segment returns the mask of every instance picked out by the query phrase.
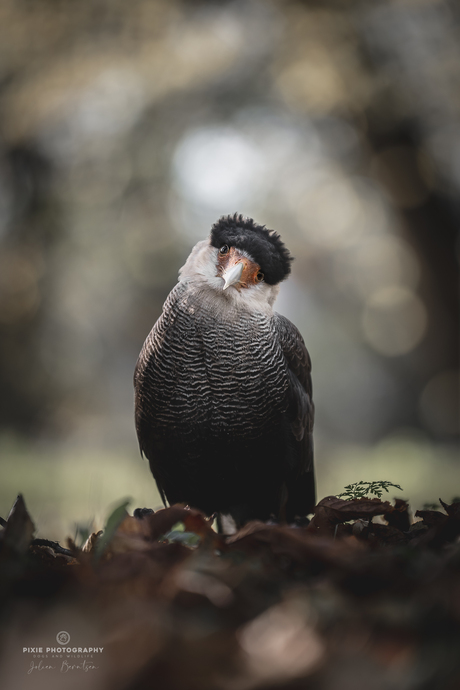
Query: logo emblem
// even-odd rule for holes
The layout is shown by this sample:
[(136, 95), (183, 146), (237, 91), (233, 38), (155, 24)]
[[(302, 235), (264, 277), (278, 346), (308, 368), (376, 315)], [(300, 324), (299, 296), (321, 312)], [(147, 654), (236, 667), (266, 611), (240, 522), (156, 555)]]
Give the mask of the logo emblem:
[(59, 644), (63, 645), (67, 645), (70, 641), (70, 637), (69, 633), (65, 631), (62, 631), (57, 634), (56, 639)]

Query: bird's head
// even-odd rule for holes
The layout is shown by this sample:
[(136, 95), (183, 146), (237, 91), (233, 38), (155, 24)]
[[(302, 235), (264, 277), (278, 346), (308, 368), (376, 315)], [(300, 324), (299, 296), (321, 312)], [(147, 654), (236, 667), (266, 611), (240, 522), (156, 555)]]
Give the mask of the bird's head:
[(279, 290), (279, 283), (290, 274), (292, 257), (277, 233), (257, 224), (251, 219), (235, 213), (221, 218), (213, 225), (208, 240), (197, 243), (180, 273), (181, 280), (190, 279), (206, 285), (235, 303), (268, 303), (271, 307)]

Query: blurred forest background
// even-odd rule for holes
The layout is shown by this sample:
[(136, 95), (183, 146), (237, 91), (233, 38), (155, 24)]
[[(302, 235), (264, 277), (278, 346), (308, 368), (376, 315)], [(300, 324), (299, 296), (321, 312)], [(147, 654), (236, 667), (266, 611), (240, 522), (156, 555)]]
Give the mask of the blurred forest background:
[(384, 479), (401, 484), (413, 507), (460, 494), (458, 443), (459, 339), (458, 308), (458, 231), (460, 216), (460, 5), (453, 0), (334, 0), (232, 0), (3, 0), (0, 8), (0, 514), (5, 517), (17, 493), (22, 491), (43, 537), (62, 538), (78, 523), (101, 519), (111, 502), (132, 495), (133, 505), (155, 507), (161, 502), (145, 462), (140, 458), (134, 429), (132, 375), (139, 350), (195, 241), (203, 239), (218, 216), (238, 211), (278, 231), (296, 258), (291, 279), (283, 285), (276, 308), (299, 326), (312, 356), (317, 417), (315, 439), (319, 499), (359, 480)]

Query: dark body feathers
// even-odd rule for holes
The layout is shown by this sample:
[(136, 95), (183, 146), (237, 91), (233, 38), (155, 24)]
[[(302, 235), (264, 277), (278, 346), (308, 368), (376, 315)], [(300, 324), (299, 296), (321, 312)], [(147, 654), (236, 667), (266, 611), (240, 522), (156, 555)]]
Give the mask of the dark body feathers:
[(272, 515), (289, 520), (312, 511), (315, 500), (312, 446), (313, 409), (309, 357), (301, 336), (293, 324), (279, 314), (253, 310), (242, 311), (233, 307), (230, 299), (227, 306), (217, 308), (211, 290), (191, 290), (187, 282), (180, 282), (169, 295), (162, 314), (149, 335), (140, 354), (135, 373), (136, 407), (136, 427), (141, 449), (147, 458), (162, 495), (170, 504), (180, 502), (202, 509), (207, 515), (216, 512), (232, 515), (238, 525), (250, 519), (267, 519)]

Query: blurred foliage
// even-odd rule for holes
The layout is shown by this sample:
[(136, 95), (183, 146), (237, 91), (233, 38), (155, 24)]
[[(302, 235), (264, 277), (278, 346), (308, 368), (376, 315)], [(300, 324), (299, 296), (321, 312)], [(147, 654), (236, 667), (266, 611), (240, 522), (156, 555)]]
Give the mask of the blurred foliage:
[[(319, 502), (309, 526), (300, 527), (252, 522), (231, 537), (215, 534), (208, 520), (197, 511), (175, 506), (138, 518), (130, 516), (119, 505), (108, 519), (105, 533), (93, 533), (81, 551), (70, 539), (66, 548), (44, 539), (33, 539), (34, 524), (20, 496), (0, 532), (0, 682), (3, 689), (26, 687), (66, 690), (84, 685), (95, 690), (131, 690), (155, 688), (189, 690), (267, 689), (275, 690), (364, 688), (371, 690), (422, 688), (449, 690), (458, 686), (460, 678), (459, 551), (460, 503), (442, 504), (446, 512), (427, 510), (417, 512), (417, 523), (410, 520), (408, 503), (398, 500), (392, 505), (376, 498), (345, 501), (330, 495)], [(167, 541), (165, 533), (194, 535), (194, 545)]]

